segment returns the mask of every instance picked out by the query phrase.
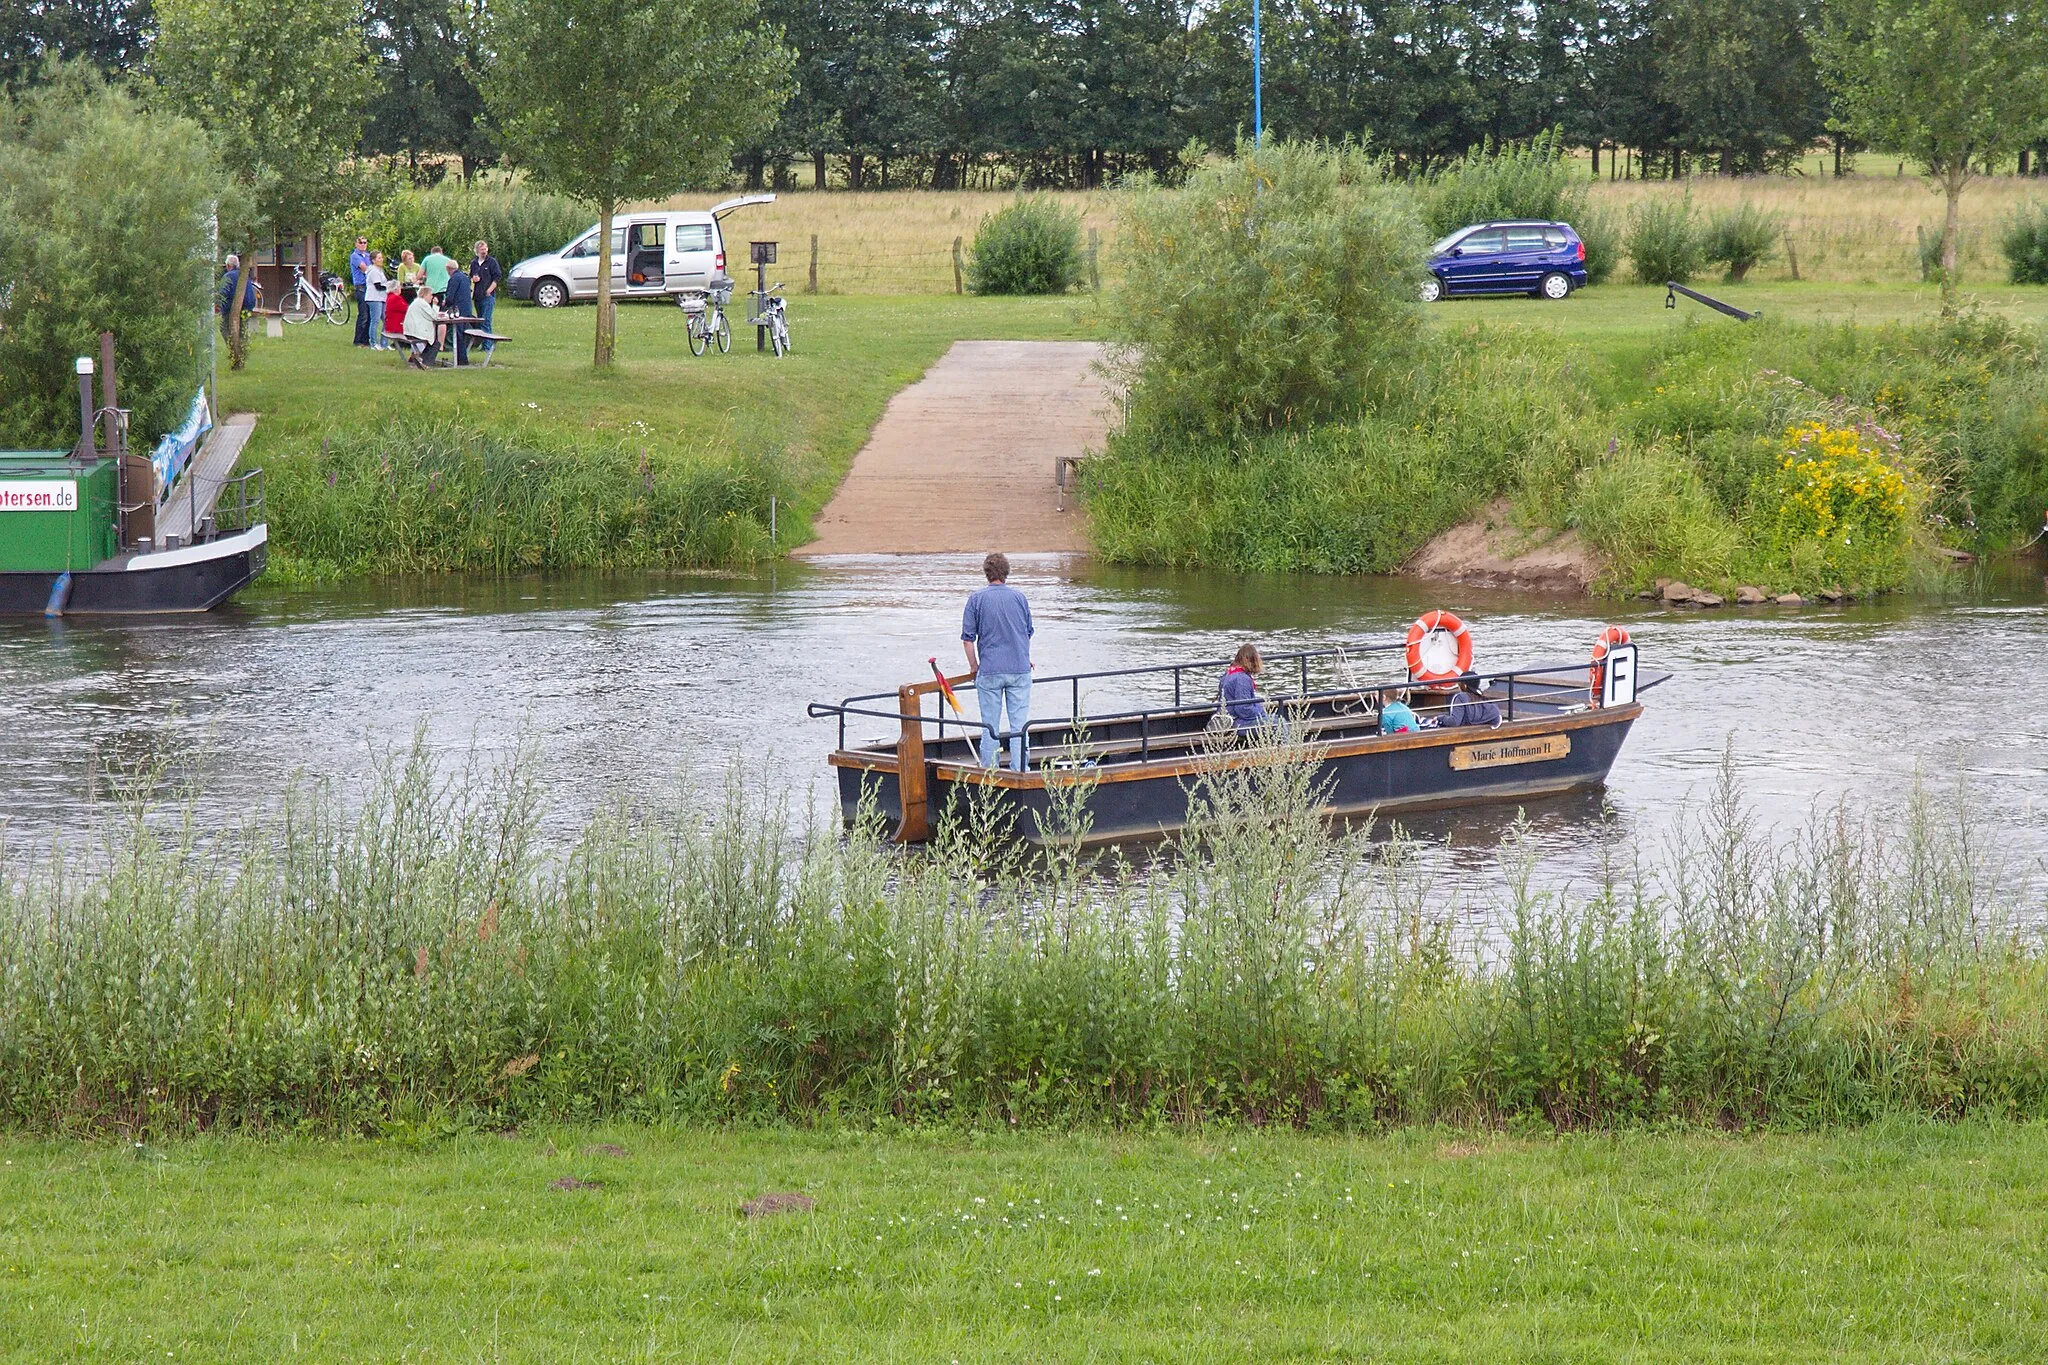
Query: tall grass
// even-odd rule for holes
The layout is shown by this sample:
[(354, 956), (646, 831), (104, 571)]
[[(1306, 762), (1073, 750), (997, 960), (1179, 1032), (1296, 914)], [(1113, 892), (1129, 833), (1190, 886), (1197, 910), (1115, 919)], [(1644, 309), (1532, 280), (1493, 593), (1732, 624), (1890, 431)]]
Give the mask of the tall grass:
[(766, 554), (770, 495), (789, 496), (777, 460), (735, 452), (717, 459), (612, 441), (548, 439), (512, 433), (486, 433), (438, 422), (413, 422), (385, 428), (346, 427), (320, 450), (279, 451), (266, 461), (272, 542), (285, 576), (316, 578), (373, 573), (473, 571), (503, 572), (747, 563)]
[(0, 882), (0, 1123), (41, 1132), (237, 1126), (363, 1129), (435, 1116), (497, 1125), (534, 1117), (1036, 1124), (1236, 1121), (1351, 1127), (1410, 1121), (1825, 1123), (1888, 1113), (2048, 1115), (2048, 960), (1981, 859), (1980, 836), (1947, 806), (1918, 798), (1890, 818), (1834, 812), (1777, 841), (1750, 819), (1730, 775), (1662, 862), (1625, 866), (1595, 885), (1556, 891), (1516, 839), (1502, 848), (1505, 890), (1481, 903), (1457, 903), (1419, 874), (1411, 846), (1325, 827), (1298, 752), (1275, 746), (1261, 762), (1206, 786), (1176, 856), (1132, 866), (1090, 862), (1057, 819), (1053, 857), (1029, 863), (992, 837), (986, 810), (950, 826), (929, 852), (901, 855), (874, 836), (797, 825), (784, 801), (734, 783), (709, 813), (688, 803), (603, 815), (556, 855), (536, 843), (537, 776), (517, 768), (437, 776), (420, 752), (397, 756), (352, 806), (331, 790), (297, 791), (273, 820), (211, 845), (129, 813), (93, 857), (10, 864)]
[(429, 188), (399, 188), (383, 200), (352, 211), (328, 226), (323, 236), (324, 265), (341, 274), (356, 235), (368, 235), (372, 249), (382, 250), (394, 261), (401, 250), (410, 248), (420, 260), (436, 245), (459, 261), (468, 261), (472, 244), (479, 239), (489, 241), (494, 255), (507, 267), (527, 257), (558, 249), (597, 221), (594, 209), (567, 197), (522, 187), (477, 187), (452, 183)]

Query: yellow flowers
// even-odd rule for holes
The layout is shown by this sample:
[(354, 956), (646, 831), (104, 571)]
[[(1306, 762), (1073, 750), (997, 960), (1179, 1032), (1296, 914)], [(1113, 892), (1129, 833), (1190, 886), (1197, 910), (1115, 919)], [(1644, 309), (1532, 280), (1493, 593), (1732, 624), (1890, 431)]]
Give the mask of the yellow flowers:
[(1875, 436), (1857, 427), (1834, 427), (1815, 421), (1787, 429), (1777, 484), (1780, 532), (1791, 537), (1848, 542), (1853, 532), (1865, 537), (1887, 538), (1898, 534), (1906, 523), (1912, 500), (1906, 476), (1891, 463), (1890, 451)]

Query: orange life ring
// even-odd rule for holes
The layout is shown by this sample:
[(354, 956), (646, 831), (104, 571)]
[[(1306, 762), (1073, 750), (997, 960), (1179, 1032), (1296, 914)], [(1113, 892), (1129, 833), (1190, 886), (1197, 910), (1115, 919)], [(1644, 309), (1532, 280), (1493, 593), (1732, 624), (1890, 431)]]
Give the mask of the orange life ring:
[[(1406, 663), (1411, 679), (1418, 682), (1433, 683), (1451, 680), (1470, 670), (1473, 654), (1473, 645), (1468, 629), (1459, 617), (1447, 610), (1433, 610), (1418, 618), (1409, 628), (1406, 638)], [(1429, 657), (1425, 659), (1425, 648), (1434, 636), (1448, 635), (1455, 645), (1455, 664), (1447, 668), (1440, 646), (1428, 648)]]
[(1604, 676), (1604, 661), (1612, 649), (1618, 646), (1631, 643), (1631, 637), (1623, 627), (1609, 625), (1597, 638), (1592, 651), (1589, 672), (1590, 706), (1597, 708), (1601, 705), (1601, 698)]

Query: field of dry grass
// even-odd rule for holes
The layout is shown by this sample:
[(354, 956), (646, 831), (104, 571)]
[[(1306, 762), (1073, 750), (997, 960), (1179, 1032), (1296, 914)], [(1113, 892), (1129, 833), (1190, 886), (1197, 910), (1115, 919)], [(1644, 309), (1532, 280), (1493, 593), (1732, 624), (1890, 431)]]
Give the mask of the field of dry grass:
[[(1008, 192), (786, 192), (775, 205), (742, 211), (727, 221), (735, 256), (746, 239), (778, 240), (781, 258), (773, 273), (796, 293), (808, 284), (812, 236), (817, 238), (817, 288), (822, 293), (871, 294), (944, 293), (954, 289), (952, 242), (970, 243), (983, 216), (1014, 200)], [(1916, 232), (1941, 226), (1942, 200), (1909, 170), (1907, 174), (1777, 176), (1734, 179), (1704, 177), (1685, 182), (1600, 182), (1593, 200), (1620, 215), (1641, 199), (1689, 193), (1703, 215), (1747, 199), (1785, 216), (1800, 279), (1839, 284), (1909, 283), (1919, 281)], [(1974, 181), (1964, 198), (1961, 261), (1968, 283), (2002, 282), (2005, 267), (1996, 245), (2000, 223), (2029, 198), (2048, 199), (2048, 180), (2005, 176)], [(1085, 225), (1100, 231), (1102, 272), (1115, 273), (1115, 192), (1065, 192), (1052, 197), (1081, 211)], [(1782, 252), (1751, 275), (1763, 281), (1792, 279), (1790, 259)], [(664, 201), (676, 207), (706, 207), (723, 195), (701, 193)], [(1866, 156), (1864, 170), (1879, 170)]]
[[(818, 292), (858, 294), (944, 293), (954, 289), (953, 242), (959, 238), (965, 251), (984, 216), (1014, 202), (1016, 195), (1005, 192), (874, 191), (786, 191), (774, 205), (743, 210), (726, 220), (726, 235), (734, 257), (744, 265), (741, 242), (772, 239), (779, 243), (779, 261), (770, 274), (796, 292), (807, 284), (812, 236), (817, 236)], [(1100, 230), (1103, 269), (1110, 268), (1115, 222), (1115, 196), (1107, 192), (1070, 192), (1048, 196), (1081, 211), (1085, 227)], [(676, 208), (705, 208), (728, 194), (693, 194), (662, 201)]]

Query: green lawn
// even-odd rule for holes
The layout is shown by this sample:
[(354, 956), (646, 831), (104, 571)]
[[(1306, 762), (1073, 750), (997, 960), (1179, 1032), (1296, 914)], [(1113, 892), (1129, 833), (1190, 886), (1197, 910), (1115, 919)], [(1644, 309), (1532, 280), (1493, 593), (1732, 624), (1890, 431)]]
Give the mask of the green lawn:
[[(146, 1151), (65, 1143), (0, 1143), (0, 1358), (11, 1360), (637, 1361), (740, 1360), (2037, 1361), (2048, 1357), (2048, 1128), (1903, 1124), (1822, 1136), (1580, 1136), (1521, 1141), (1420, 1131), (1352, 1141), (1266, 1135), (929, 1138), (772, 1132), (553, 1131), (404, 1143), (202, 1140)], [(814, 1195), (816, 1213), (745, 1221), (740, 1200), (780, 1189)], [(555, 1190), (563, 1177), (600, 1182), (599, 1189)]]
[[(1578, 292), (1567, 301), (1555, 304), (1523, 297), (1447, 300), (1429, 311), (1439, 326), (1508, 325), (1552, 331), (1563, 339), (1585, 345), (1614, 370), (1625, 385), (1632, 373), (1640, 370), (1674, 329), (1689, 326), (1739, 326), (1744, 325), (1681, 296), (1672, 310), (1664, 308), (1665, 288), (1612, 283)], [(1940, 311), (1940, 292), (1936, 285), (1886, 284), (1853, 285), (1779, 282), (1731, 285), (1711, 280), (1693, 282), (1692, 288), (1768, 318), (1801, 323), (1823, 322), (1873, 324), (1929, 318)], [(2048, 320), (2048, 288), (1989, 285), (1963, 289), (1962, 300), (2037, 326)]]
[(415, 418), (545, 439), (609, 438), (665, 451), (772, 454), (788, 461), (794, 481), (806, 489), (804, 514), (822, 505), (891, 395), (920, 376), (954, 339), (1072, 339), (1096, 335), (1094, 300), (955, 297), (797, 297), (788, 308), (795, 351), (781, 361), (755, 352), (741, 297), (735, 299), (736, 342), (730, 355), (691, 356), (681, 312), (673, 306), (638, 302), (619, 306), (619, 361), (612, 373), (599, 376), (590, 365), (595, 308), (585, 306), (549, 312), (508, 300), (496, 313), (496, 330), (511, 337), (493, 367), (421, 373), (404, 368), (392, 353), (355, 349), (349, 329), (316, 322), (286, 328), (283, 339), (256, 338), (245, 372), (219, 371), (223, 408), (262, 414), (248, 459), (259, 465), (271, 451), (316, 449), (329, 436)]

